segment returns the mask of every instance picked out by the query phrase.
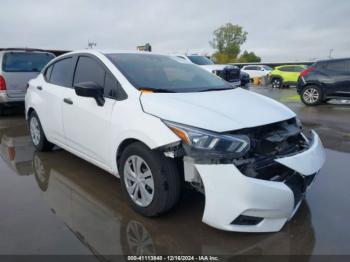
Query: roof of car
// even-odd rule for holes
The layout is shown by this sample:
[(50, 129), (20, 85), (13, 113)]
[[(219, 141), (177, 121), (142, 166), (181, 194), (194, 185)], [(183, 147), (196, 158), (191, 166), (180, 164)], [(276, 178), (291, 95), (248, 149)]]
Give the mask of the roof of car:
[(301, 64), (298, 64), (294, 65), (283, 65), (275, 67), (275, 68), (288, 67), (292, 67), (297, 66), (306, 67), (306, 65)]
[(350, 60), (350, 58), (335, 58), (331, 59), (324, 59), (316, 61), (316, 63), (323, 62), (338, 61)]
[(68, 54), (87, 53), (93, 54), (97, 54), (97, 53), (106, 55), (107, 54), (120, 54), (125, 53), (132, 54), (136, 54), (155, 55), (164, 55), (164, 54), (149, 52), (145, 51), (129, 50), (114, 50), (96, 49), (80, 49), (82, 50), (78, 50), (67, 53)]

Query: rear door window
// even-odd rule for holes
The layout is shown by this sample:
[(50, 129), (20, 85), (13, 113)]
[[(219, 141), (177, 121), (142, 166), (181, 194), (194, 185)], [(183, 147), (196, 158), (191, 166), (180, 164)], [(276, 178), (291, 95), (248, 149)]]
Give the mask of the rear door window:
[(305, 68), (301, 66), (295, 66), (294, 68), (294, 72), (301, 72), (305, 70)]
[(55, 56), (51, 53), (31, 52), (9, 52), (4, 54), (2, 68), (3, 72), (40, 72), (48, 62), (52, 60)]
[(335, 73), (344, 73), (346, 71), (345, 68), (345, 61), (331, 61), (330, 63), (329, 61), (326, 67), (326, 69)]
[(294, 72), (294, 67), (289, 66), (287, 67), (283, 67), (279, 68), (280, 71), (287, 72)]
[(74, 66), (73, 63), (73, 59), (74, 58), (70, 57), (69, 58), (65, 58), (58, 61), (53, 64), (53, 67), (50, 78), (50, 83), (61, 86), (66, 87), (72, 87), (72, 82), (73, 70)]

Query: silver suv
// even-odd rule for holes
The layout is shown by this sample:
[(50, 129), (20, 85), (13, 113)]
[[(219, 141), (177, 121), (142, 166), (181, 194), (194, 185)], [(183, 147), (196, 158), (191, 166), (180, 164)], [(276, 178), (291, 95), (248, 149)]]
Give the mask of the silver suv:
[(26, 90), (26, 85), (29, 80), (36, 77), (47, 63), (55, 57), (55, 55), (51, 53), (43, 51), (39, 51), (24, 49), (4, 49), (0, 51), (0, 115), (2, 114), (4, 107), (18, 103), (23, 103)]

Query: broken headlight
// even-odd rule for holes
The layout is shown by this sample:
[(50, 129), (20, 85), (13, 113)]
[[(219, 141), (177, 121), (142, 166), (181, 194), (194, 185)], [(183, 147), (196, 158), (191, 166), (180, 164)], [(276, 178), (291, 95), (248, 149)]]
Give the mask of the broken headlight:
[(181, 124), (168, 121), (163, 122), (183, 141), (184, 148), (189, 155), (196, 157), (204, 157), (206, 156), (214, 158), (237, 158), (241, 157), (249, 151), (250, 147), (250, 140), (248, 136), (242, 135), (226, 135), (189, 126)]

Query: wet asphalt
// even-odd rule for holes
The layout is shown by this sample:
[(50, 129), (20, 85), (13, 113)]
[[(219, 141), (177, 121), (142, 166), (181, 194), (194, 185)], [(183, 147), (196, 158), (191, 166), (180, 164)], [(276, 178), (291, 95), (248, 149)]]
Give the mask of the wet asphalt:
[(181, 254), (236, 255), (292, 254), (307, 255), (299, 259), (308, 261), (311, 256), (320, 254), (339, 255), (350, 254), (350, 189), (350, 105), (339, 101), (331, 101), (327, 104), (316, 107), (306, 107), (301, 104), (294, 89), (274, 90), (267, 88), (252, 88), (252, 90), (266, 95), (284, 103), (299, 115), (306, 129), (314, 129), (319, 133), (326, 148), (327, 159), (325, 164), (296, 215), (279, 233), (250, 234), (220, 231), (203, 224), (201, 218), (204, 207), (204, 196), (191, 190), (186, 191), (177, 207), (170, 213), (158, 218), (145, 218), (135, 213), (129, 208), (126, 198), (122, 193), (119, 180), (106, 172), (61, 149), (45, 153), (34, 152), (22, 111), (11, 110), (0, 119), (0, 254), (92, 254), (101, 260), (105, 255), (118, 254), (152, 255), (160, 254), (183, 255)]

